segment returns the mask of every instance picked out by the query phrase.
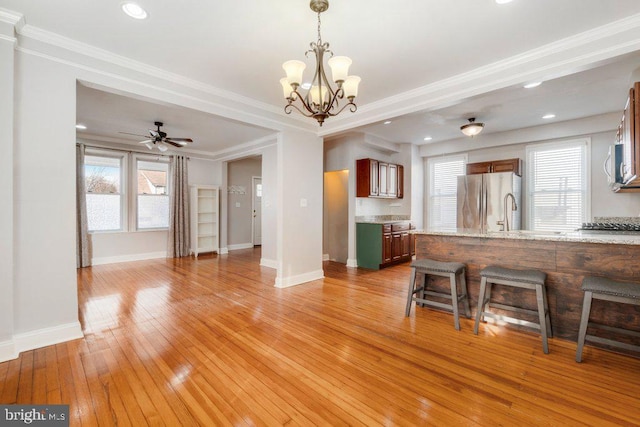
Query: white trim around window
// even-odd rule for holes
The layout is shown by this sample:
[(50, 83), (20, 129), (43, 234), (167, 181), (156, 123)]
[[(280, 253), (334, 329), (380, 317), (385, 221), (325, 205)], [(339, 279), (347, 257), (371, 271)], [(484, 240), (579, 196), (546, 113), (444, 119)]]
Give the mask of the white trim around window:
[(530, 145), (526, 147), (527, 168), (527, 204), (528, 208), (527, 223), (527, 228), (531, 230), (550, 231), (570, 231), (579, 228), (582, 222), (587, 222), (591, 216), (591, 179), (590, 138), (581, 138), (577, 139), (557, 141)]
[(457, 155), (429, 158), (427, 161), (427, 172), (428, 180), (426, 188), (427, 190), (427, 219), (426, 223), (429, 228), (439, 228), (456, 229), (457, 191), (457, 176), (465, 174), (465, 169), (468, 159), (466, 154)]
[[(115, 159), (119, 161), (119, 183), (120, 209), (119, 228), (95, 230), (88, 229), (92, 233), (105, 233), (122, 232), (128, 230), (128, 193), (129, 183), (127, 171), (128, 169), (128, 157), (126, 152), (119, 153), (112, 150), (102, 150), (95, 148), (89, 148), (87, 147), (85, 151), (85, 174), (88, 167), (91, 168), (90, 159), (88, 163), (86, 158), (102, 158), (106, 160), (111, 159)], [(92, 194), (87, 187), (87, 195), (89, 198)]]

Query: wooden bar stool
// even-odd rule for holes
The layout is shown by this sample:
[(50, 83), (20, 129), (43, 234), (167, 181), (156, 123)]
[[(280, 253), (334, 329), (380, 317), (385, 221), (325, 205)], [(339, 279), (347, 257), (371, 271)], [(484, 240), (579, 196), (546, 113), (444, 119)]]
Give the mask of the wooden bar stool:
[[(494, 266), (488, 266), (480, 272), (481, 280), (474, 330), (474, 334), (478, 335), (478, 329), (480, 321), (487, 317), (534, 328), (541, 331), (543, 350), (546, 355), (549, 351), (547, 337), (552, 337), (551, 325), (545, 283), (546, 273), (536, 270), (517, 270)], [(492, 284), (496, 284), (534, 290), (536, 291), (537, 311), (505, 304), (491, 303), (491, 294)], [(519, 313), (538, 314), (539, 323), (532, 322), (501, 315), (486, 311), (490, 307)]]
[(616, 281), (601, 277), (594, 277), (588, 276), (583, 279), (582, 288), (584, 295), (583, 306), (578, 336), (578, 342), (576, 354), (576, 362), (581, 362), (584, 345), (586, 340), (628, 350), (640, 352), (640, 346), (621, 342), (592, 335), (587, 334), (588, 327), (592, 327), (632, 336), (640, 337), (640, 333), (626, 329), (604, 325), (589, 321), (592, 299), (609, 301), (636, 305), (640, 305), (640, 284)]
[[(442, 262), (429, 259), (422, 259), (414, 261), (411, 265), (411, 273), (405, 315), (409, 317), (412, 303), (414, 300), (418, 304), (452, 310), (454, 317), (454, 325), (456, 330), (460, 330), (459, 315), (459, 311), (458, 304), (462, 301), (466, 317), (471, 318), (470, 308), (465, 276), (466, 268), (465, 264), (453, 262)], [(426, 290), (427, 286), (427, 275), (449, 277), (450, 281), (450, 293), (437, 292)], [(428, 296), (451, 299), (451, 304), (443, 303), (427, 299)], [(416, 288), (416, 274), (424, 274), (423, 286)]]

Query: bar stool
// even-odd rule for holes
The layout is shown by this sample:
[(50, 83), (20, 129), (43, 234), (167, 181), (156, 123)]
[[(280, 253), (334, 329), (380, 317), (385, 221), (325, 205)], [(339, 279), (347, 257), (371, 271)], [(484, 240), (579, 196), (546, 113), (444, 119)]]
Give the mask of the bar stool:
[[(462, 300), (466, 318), (471, 318), (468, 294), (465, 277), (466, 265), (461, 263), (453, 262), (442, 262), (429, 259), (421, 259), (414, 261), (411, 265), (411, 272), (406, 309), (405, 313), (407, 317), (410, 315), (411, 305), (414, 300), (418, 304), (452, 310), (454, 317), (454, 325), (456, 330), (460, 330), (458, 303)], [(450, 293), (437, 292), (426, 290), (428, 275), (444, 277), (449, 277), (450, 281)], [(427, 296), (451, 299), (451, 304), (442, 303), (437, 301), (426, 299)], [(416, 274), (423, 274), (424, 277), (423, 286), (416, 288)]]
[[(546, 273), (536, 270), (517, 270), (494, 266), (488, 266), (480, 272), (481, 280), (474, 330), (474, 334), (478, 335), (478, 329), (480, 321), (487, 317), (534, 328), (540, 330), (542, 338), (543, 352), (549, 354), (547, 337), (552, 337), (551, 325), (545, 283)], [(491, 294), (492, 284), (496, 284), (534, 290), (536, 291), (537, 311), (505, 304), (491, 303)], [(519, 313), (538, 314), (539, 323), (513, 318), (486, 311), (490, 307)]]
[(583, 306), (578, 336), (578, 342), (576, 354), (576, 362), (581, 362), (584, 345), (586, 340), (628, 350), (640, 352), (640, 346), (625, 343), (592, 335), (586, 333), (589, 326), (632, 336), (639, 337), (640, 333), (621, 328), (608, 326), (589, 321), (592, 299), (602, 300), (636, 305), (640, 305), (640, 284), (616, 281), (601, 277), (593, 277), (589, 276), (584, 278), (581, 287), (584, 292)]

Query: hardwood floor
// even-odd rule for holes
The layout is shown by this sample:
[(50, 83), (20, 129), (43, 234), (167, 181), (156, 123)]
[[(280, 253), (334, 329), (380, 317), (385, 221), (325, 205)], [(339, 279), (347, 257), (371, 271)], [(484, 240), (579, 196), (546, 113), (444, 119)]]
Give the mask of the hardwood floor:
[(582, 365), (574, 362), (576, 344), (551, 338), (549, 355), (543, 355), (539, 336), (492, 325), (482, 325), (479, 337), (472, 334), (472, 320), (462, 319), (462, 331), (454, 331), (451, 314), (414, 306), (410, 319), (403, 316), (410, 268), (405, 264), (379, 271), (354, 270), (335, 263), (324, 263), (326, 279), (286, 289), (274, 289), (275, 270), (259, 267), (259, 250), (248, 249), (222, 256), (208, 255), (193, 259), (143, 261), (92, 267), (78, 270), (80, 316), (86, 338), (22, 353), (19, 359), (0, 364), (0, 403), (70, 403), (72, 425), (442, 425), (638, 425), (640, 418), (640, 359), (586, 347)]

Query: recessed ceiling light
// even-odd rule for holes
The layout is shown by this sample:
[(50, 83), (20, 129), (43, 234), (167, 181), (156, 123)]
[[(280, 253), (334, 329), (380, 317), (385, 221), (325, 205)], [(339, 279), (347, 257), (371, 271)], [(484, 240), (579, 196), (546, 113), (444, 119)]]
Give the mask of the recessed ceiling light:
[(307, 83), (302, 83), (301, 86), (302, 89), (306, 90), (310, 89), (312, 85), (311, 84), (310, 82), (305, 82)]
[(80, 124), (76, 124), (75, 128), (81, 130), (85, 130), (88, 128), (84, 125)]
[(544, 119), (551, 119), (556, 117), (556, 115), (551, 113), (549, 114), (547, 114), (541, 117)]
[(389, 120), (388, 120), (386, 121), (382, 124), (387, 125), (393, 122)]
[(523, 86), (524, 88), (529, 89), (537, 87), (541, 85), (543, 83), (539, 81), (536, 82), (533, 82), (526, 84)]
[(504, 4), (509, 3), (513, 0), (495, 0), (497, 4)]
[(424, 141), (431, 141), (433, 138), (429, 136), (425, 136), (427, 137), (424, 137)]
[(142, 7), (136, 3), (132, 2), (122, 2), (121, 5), (122, 10), (129, 16), (135, 19), (140, 19), (138, 20), (146, 19), (148, 15), (146, 11)]

